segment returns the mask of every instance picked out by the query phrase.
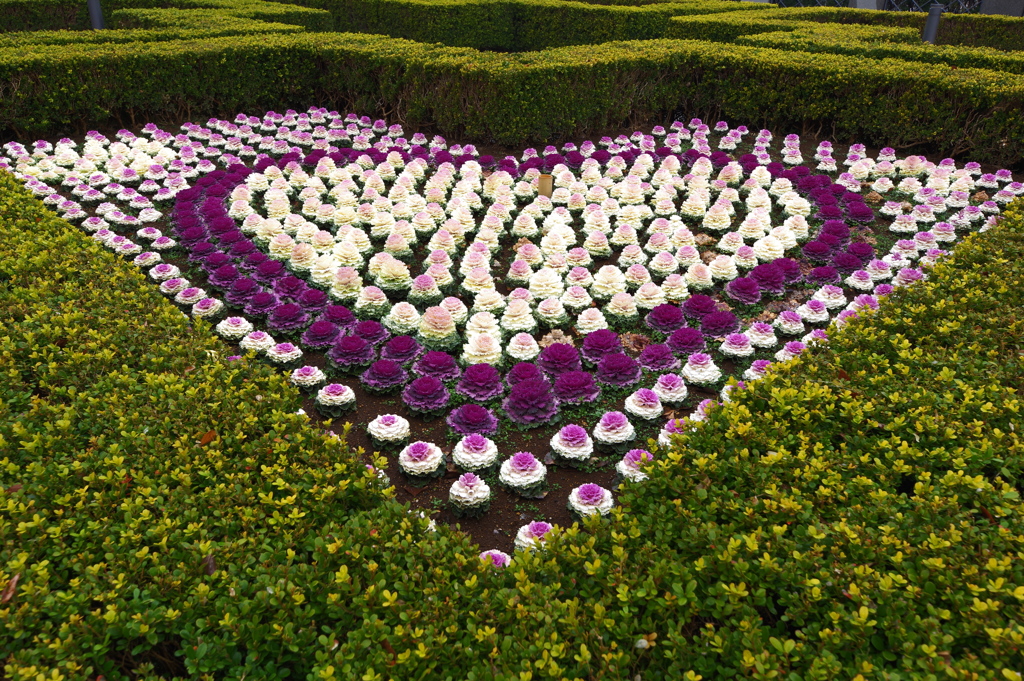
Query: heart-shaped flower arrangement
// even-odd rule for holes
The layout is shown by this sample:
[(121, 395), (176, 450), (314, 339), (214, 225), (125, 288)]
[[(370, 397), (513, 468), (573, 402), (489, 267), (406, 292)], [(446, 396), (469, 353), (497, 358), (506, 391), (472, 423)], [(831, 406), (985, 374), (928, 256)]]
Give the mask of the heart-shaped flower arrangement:
[[(418, 133), (407, 140), (400, 125), (313, 109), (184, 126), (177, 136), (148, 124), (140, 136), (121, 130), (114, 141), (90, 132), (81, 148), (71, 140), (4, 145), (1, 163), (66, 218), (139, 266), (184, 312), (211, 321), (221, 337), (287, 371), (324, 417), (337, 417), (355, 406), (361, 393), (399, 395), (412, 417), (443, 417), (460, 440), (448, 452), (429, 442), (410, 443), (410, 421), (396, 414), (379, 414), (366, 425), (375, 447), (398, 449), (402, 474), (426, 484), (451, 467), (469, 472), (452, 485), (451, 502), (461, 517), (480, 515), (493, 498), (484, 474), (508, 490), (533, 497), (546, 490), (546, 466), (530, 452), (500, 454), (492, 437), (502, 428), (550, 427), (549, 463), (583, 468), (602, 452), (617, 458), (617, 480), (643, 481), (653, 453), (637, 446), (635, 425), (665, 421), (665, 408), (697, 407), (687, 418), (668, 417), (658, 444), (705, 418), (710, 408), (779, 362), (790, 361), (901, 286), (913, 284), (967, 232), (988, 228), (1005, 204), (1024, 192), (1007, 170), (984, 175), (978, 164), (896, 157), (891, 148), (870, 157), (863, 145), (852, 145), (840, 164), (829, 142), (820, 142), (806, 166), (799, 137), (789, 134), (778, 147), (771, 132), (693, 120), (644, 133), (547, 148), (498, 159)], [(589, 482), (573, 490), (566, 503), (575, 516), (609, 512), (613, 492)], [(552, 427), (560, 417), (605, 395), (616, 402), (588, 430), (576, 424)], [(520, 531), (519, 548), (541, 546), (551, 528), (531, 525)]]

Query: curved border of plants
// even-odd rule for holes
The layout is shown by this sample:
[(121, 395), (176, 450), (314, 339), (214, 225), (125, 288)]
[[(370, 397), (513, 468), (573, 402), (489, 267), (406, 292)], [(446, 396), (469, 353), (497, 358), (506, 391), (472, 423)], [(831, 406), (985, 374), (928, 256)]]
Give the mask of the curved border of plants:
[(355, 462), (338, 442), (310, 430), (293, 412), (297, 394), (268, 368), (220, 360), (207, 328), (195, 331), (134, 272), (56, 218), (6, 175), (0, 175), (0, 299), (6, 335), (1, 339), (0, 468), (0, 650), (9, 679), (28, 679), (55, 671), (68, 677), (242, 676), (269, 678), (305, 672), (324, 678), (423, 678), (458, 671), (465, 678), (585, 678), (598, 668), (607, 677), (721, 678), (739, 675), (817, 679), (945, 674), (1016, 679), (1024, 584), (1020, 438), (1024, 222), (1019, 200), (998, 227), (965, 241), (920, 284), (902, 290), (819, 347), (708, 412), (708, 420), (677, 440), (642, 485), (625, 484), (611, 519), (594, 518), (554, 535), (539, 550), (518, 552), (504, 571), (478, 559), (467, 539), (378, 500), (376, 475)]

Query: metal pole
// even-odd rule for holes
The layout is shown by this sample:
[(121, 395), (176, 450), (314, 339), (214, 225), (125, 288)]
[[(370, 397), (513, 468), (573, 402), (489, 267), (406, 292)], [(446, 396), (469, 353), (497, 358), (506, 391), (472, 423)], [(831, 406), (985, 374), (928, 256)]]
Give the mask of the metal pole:
[(928, 43), (935, 44), (942, 13), (944, 9), (944, 5), (937, 2), (931, 5), (923, 32), (922, 41)]
[(88, 7), (92, 29), (97, 30), (105, 29), (105, 25), (100, 0), (88, 0)]

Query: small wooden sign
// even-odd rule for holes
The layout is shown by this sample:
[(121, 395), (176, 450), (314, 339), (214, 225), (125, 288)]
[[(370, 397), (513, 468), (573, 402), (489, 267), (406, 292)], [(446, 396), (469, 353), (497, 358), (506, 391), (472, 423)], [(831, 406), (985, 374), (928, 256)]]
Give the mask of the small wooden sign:
[(549, 174), (541, 174), (538, 178), (538, 188), (539, 194), (551, 198), (553, 191), (553, 177)]

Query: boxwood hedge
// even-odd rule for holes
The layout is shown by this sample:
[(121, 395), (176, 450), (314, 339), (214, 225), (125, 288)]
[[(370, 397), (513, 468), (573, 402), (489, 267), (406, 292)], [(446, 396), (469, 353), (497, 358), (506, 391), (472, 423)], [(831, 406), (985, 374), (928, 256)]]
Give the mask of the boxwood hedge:
[(922, 283), (900, 291), (818, 347), (711, 410), (707, 421), (660, 452), (649, 481), (620, 488), (613, 517), (562, 530), (543, 551), (518, 555), (504, 572), (482, 565), (466, 536), (422, 519), (389, 500), (373, 476), (340, 441), (311, 429), (296, 411), (297, 394), (284, 379), (253, 360), (225, 360), (225, 349), (200, 321), (194, 327), (139, 274), (50, 213), (6, 174), (0, 186), (0, 654), (9, 679), (163, 678), (480, 679), (587, 678), (1020, 679), (1024, 591), (1021, 412), (1024, 383), (1024, 214), (1018, 201), (998, 227), (968, 239)]

